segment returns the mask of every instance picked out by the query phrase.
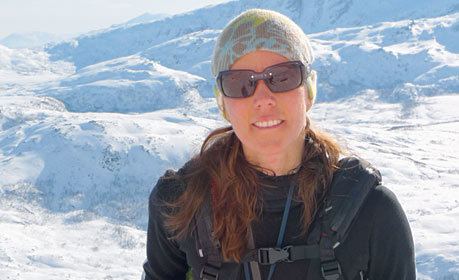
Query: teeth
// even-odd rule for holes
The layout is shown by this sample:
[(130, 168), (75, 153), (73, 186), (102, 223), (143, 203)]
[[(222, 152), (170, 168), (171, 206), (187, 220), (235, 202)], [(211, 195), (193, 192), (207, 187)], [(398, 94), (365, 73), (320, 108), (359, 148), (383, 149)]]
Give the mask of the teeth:
[(268, 121), (260, 122), (255, 122), (255, 125), (258, 127), (269, 127), (277, 125), (281, 123), (283, 121), (279, 120), (272, 120)]

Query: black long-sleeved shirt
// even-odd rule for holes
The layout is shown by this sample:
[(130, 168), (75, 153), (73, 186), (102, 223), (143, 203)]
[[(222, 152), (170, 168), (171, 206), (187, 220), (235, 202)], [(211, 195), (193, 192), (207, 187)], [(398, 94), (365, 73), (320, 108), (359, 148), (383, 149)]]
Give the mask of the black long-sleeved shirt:
[[(346, 280), (362, 280), (356, 264), (367, 259), (363, 257), (364, 252), (370, 255), (366, 277), (372, 280), (415, 280), (414, 247), (410, 228), (404, 212), (394, 194), (386, 187), (379, 185), (372, 190), (351, 227), (347, 239), (335, 249), (335, 254), (340, 264)], [(151, 194), (149, 208), (149, 220), (147, 242), (147, 260), (144, 265), (145, 279), (183, 279), (190, 266), (193, 271), (194, 279), (198, 279), (203, 264), (201, 258), (197, 254), (194, 238), (190, 237), (182, 241), (171, 240), (163, 225), (162, 209), (159, 202), (163, 200), (171, 201), (177, 197), (183, 190), (177, 180), (160, 179)], [(261, 192), (263, 203), (262, 215), (259, 220), (252, 225), (255, 244), (255, 248), (264, 247), (275, 247), (285, 203), (292, 175), (272, 177), (259, 173), (260, 181), (277, 187), (262, 187)], [(289, 263), (282, 262), (277, 264), (275, 272), (272, 279), (305, 279), (308, 269), (312, 269), (315, 277), (307, 280), (321, 280), (319, 264), (308, 260), (301, 260)], [(284, 245), (302, 245), (306, 243), (304, 238), (300, 238), (302, 205), (300, 201), (293, 201), (291, 208), (285, 233)], [(223, 263), (218, 279), (244, 279), (243, 265), (235, 263)], [(262, 279), (266, 279), (269, 271), (269, 266), (259, 265)]]

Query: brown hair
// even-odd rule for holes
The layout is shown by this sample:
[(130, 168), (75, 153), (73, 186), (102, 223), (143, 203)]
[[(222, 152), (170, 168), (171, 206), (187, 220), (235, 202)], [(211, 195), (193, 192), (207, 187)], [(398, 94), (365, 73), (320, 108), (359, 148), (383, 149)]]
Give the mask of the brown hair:
[[(165, 218), (165, 226), (173, 235), (173, 239), (182, 239), (192, 232), (193, 228), (192, 220), (204, 201), (206, 194), (212, 186), (212, 204), (214, 237), (220, 241), (222, 253), (224, 260), (240, 262), (246, 250), (250, 223), (259, 217), (261, 208), (257, 203), (257, 199), (259, 183), (256, 171), (259, 167), (253, 165), (245, 159), (242, 149), (242, 144), (233, 131), (231, 126), (213, 130), (205, 140), (201, 148), (200, 154), (193, 158), (190, 170), (181, 178), (187, 185), (185, 190), (174, 202), (164, 202), (167, 206), (174, 210), (163, 214)], [(311, 128), (309, 119), (305, 131), (306, 140), (301, 167), (296, 175), (299, 189), (297, 199), (303, 202), (304, 208), (302, 215), (302, 229), (301, 234), (305, 236), (312, 221), (314, 213), (318, 203), (317, 194), (324, 194), (330, 183), (338, 162), (341, 149), (336, 141), (326, 133)]]

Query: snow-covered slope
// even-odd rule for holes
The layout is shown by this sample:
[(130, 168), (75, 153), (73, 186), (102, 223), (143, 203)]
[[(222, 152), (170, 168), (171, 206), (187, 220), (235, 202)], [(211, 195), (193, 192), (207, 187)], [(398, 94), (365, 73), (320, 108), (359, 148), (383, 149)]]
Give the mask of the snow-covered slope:
[(83, 68), (75, 74), (59, 81), (56, 85), (49, 84), (37, 91), (41, 95), (52, 96), (64, 102), (69, 110), (75, 112), (119, 112), (123, 113), (132, 112), (148, 112), (160, 109), (180, 107), (189, 107), (202, 101), (199, 93), (207, 84), (204, 79), (185, 72), (169, 69), (159, 64), (139, 56), (130, 56), (99, 63)]
[(21, 94), (21, 91), (23, 95), (24, 86), (28, 84), (36, 84), (37, 82), (44, 81), (54, 80), (70, 74), (74, 73), (75, 69), (72, 63), (61, 61), (50, 61), (48, 53), (41, 51), (26, 49), (11, 49), (4, 46), (0, 45), (0, 95), (10, 91)]
[(152, 22), (160, 20), (165, 18), (169, 16), (168, 14), (162, 13), (155, 14), (149, 13), (145, 13), (132, 19), (124, 23), (115, 25), (112, 27), (124, 27), (124, 28), (139, 24), (143, 24)]
[(152, 23), (140, 24), (127, 28), (121, 27), (98, 32), (94, 32), (89, 35), (84, 35), (67, 42), (48, 47), (47, 50), (51, 55), (52, 59), (60, 60), (61, 59), (73, 61), (77, 68), (84, 67), (102, 61), (134, 54), (156, 45), (193, 32), (211, 29), (215, 29), (211, 26), (223, 26), (231, 16), (237, 7), (236, 2), (231, 2), (222, 8), (215, 7), (198, 10), (200, 13), (190, 13), (169, 17)]
[[(62, 103), (50, 97), (21, 96), (0, 96), (0, 177), (0, 263), (1, 279), (79, 279), (134, 279), (140, 277), (140, 267), (144, 258), (148, 197), (154, 183), (166, 168), (177, 168), (196, 151), (203, 135), (218, 124), (217, 120), (189, 115), (197, 110), (182, 109), (137, 115), (102, 113), (91, 113), (81, 114), (68, 112)], [(210, 114), (207, 105), (202, 103), (202, 116)]]
[(202, 77), (209, 81), (213, 80), (210, 70), (211, 54), (220, 30), (205, 30), (191, 33), (161, 43), (147, 49), (139, 53), (140, 56), (156, 60), (161, 64), (168, 67), (188, 72)]
[[(38, 74), (45, 72), (50, 72), (58, 74), (67, 74), (68, 69), (71, 64), (69, 63), (64, 64), (63, 62), (53, 64), (53, 63), (49, 61), (49, 55), (45, 52), (26, 49), (17, 50), (8, 48), (4, 46), (0, 45), (0, 71), (5, 72), (14, 72), (19, 75), (23, 75)], [(3, 78), (1, 82), (5, 81)]]
[(1, 44), (10, 48), (43, 48), (46, 44), (55, 43), (63, 40), (68, 38), (68, 36), (64, 36), (43, 32), (27, 32), (23, 33), (14, 33), (7, 36), (1, 39), (0, 40), (0, 44)]
[[(0, 97), (0, 159), (0, 184), (2, 194), (20, 197), (25, 194), (28, 200), (38, 202), (51, 211), (56, 212), (65, 212), (77, 210), (87, 210), (123, 223), (127, 223), (144, 228), (147, 220), (145, 209), (145, 201), (154, 181), (164, 172), (165, 168), (178, 167), (194, 152), (201, 138), (208, 130), (208, 126), (215, 126), (216, 121), (188, 115), (198, 109), (181, 109), (174, 111), (163, 111), (140, 115), (101, 113), (91, 113), (81, 114), (68, 112), (63, 103), (49, 97), (28, 96)], [(209, 112), (202, 103), (203, 112)]]
[(144, 231), (130, 226), (125, 226), (95, 217), (84, 211), (74, 211), (62, 214), (51, 212), (20, 198), (16, 197), (12, 200), (1, 198), (0, 217), (2, 228), (0, 246), (0, 267), (2, 279), (8, 280), (73, 279), (77, 280), (104, 279), (140, 279), (139, 272), (139, 260), (144, 259), (145, 244)]
[(353, 95), (355, 91), (367, 88), (377, 88), (385, 91), (384, 99), (395, 101), (415, 99), (419, 95), (435, 95), (459, 92), (459, 40), (451, 40), (459, 37), (459, 12), (448, 16), (415, 20), (404, 20), (396, 22), (385, 22), (374, 25), (350, 28), (339, 28), (311, 35), (315, 52), (318, 58), (314, 65), (318, 72), (321, 91), (323, 100), (331, 100)]
[(459, 12), (459, 5), (457, 1), (453, 0), (446, 0), (439, 2), (431, 0), (420, 0), (422, 1), (410, 0), (401, 1), (395, 0), (377, 1), (373, 0), (369, 1), (361, 0), (327, 0), (323, 1), (317, 0), (313, 1), (303, 0), (299, 1), (291, 0), (297, 5), (291, 4), (292, 11), (298, 16), (298, 20), (308, 33), (308, 29), (312, 32), (324, 31), (338, 27), (350, 27), (376, 24), (381, 22), (394, 21), (398, 21), (406, 19), (417, 19), (435, 17)]

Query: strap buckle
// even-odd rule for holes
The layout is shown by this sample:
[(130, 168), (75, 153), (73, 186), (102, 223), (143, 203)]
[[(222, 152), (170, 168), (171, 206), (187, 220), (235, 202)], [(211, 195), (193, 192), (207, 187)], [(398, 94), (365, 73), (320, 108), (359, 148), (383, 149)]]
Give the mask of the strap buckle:
[(289, 262), (293, 262), (290, 258), (290, 250), (292, 246), (287, 246), (283, 248), (274, 248), (270, 247), (266, 248), (259, 248), (258, 251), (258, 262), (262, 265), (269, 265), (282, 261)]
[(330, 260), (332, 261), (327, 261), (321, 262), (321, 269), (322, 275), (325, 280), (337, 280), (342, 278), (340, 278), (342, 274), (342, 273), (340, 265), (337, 260)]
[(205, 280), (218, 280), (219, 268), (217, 267), (215, 267), (207, 263), (203, 267), (200, 274), (200, 279)]

